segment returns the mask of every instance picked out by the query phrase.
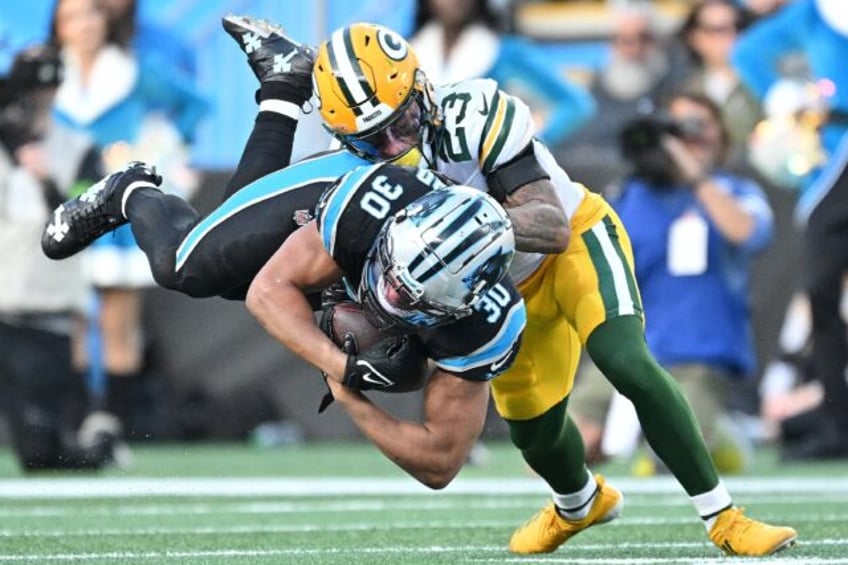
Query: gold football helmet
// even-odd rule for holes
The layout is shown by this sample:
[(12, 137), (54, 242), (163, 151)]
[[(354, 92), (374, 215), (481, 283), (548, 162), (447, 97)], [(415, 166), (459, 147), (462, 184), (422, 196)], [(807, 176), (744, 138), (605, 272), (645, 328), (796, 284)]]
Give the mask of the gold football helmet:
[(375, 24), (357, 23), (334, 32), (329, 39), (320, 45), (313, 71), (313, 85), (325, 127), (353, 152), (368, 159), (397, 161), (421, 144), (428, 131), (437, 121), (437, 108), (433, 100), (432, 87), (420, 69), (417, 57), (407, 42), (396, 32)]

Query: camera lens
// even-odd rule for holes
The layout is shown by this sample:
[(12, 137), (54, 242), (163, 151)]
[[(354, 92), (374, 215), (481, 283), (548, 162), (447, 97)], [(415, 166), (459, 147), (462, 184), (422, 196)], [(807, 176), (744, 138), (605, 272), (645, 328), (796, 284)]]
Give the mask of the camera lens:
[(695, 117), (688, 117), (677, 120), (676, 122), (680, 137), (684, 139), (701, 139), (706, 128), (706, 124), (702, 119)]

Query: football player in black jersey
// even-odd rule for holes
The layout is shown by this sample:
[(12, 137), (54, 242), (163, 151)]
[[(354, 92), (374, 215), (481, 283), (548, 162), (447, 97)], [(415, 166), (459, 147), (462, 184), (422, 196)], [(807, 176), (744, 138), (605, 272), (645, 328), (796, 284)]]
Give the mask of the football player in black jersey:
[[(155, 190), (157, 176), (141, 165), (133, 165), (55, 212), (42, 241), (47, 256), (60, 257), (75, 253), (99, 234), (129, 220), (161, 286), (197, 296), (241, 297), (266, 258), (290, 235), (308, 210), (291, 208), (300, 197), (314, 201), (322, 187), (367, 160), (386, 159), (407, 165), (421, 160), (465, 184), (490, 191), (510, 212), (520, 253), (513, 262), (511, 277), (520, 284), (531, 319), (521, 352), (510, 371), (492, 383), (493, 398), (510, 427), (510, 438), (531, 466), (551, 487), (553, 501), (511, 536), (510, 549), (518, 553), (551, 552), (585, 528), (610, 521), (620, 513), (622, 494), (584, 467), (582, 442), (565, 410), (578, 354), (583, 343), (611, 382), (633, 400), (650, 443), (685, 488), (716, 546), (741, 555), (767, 555), (795, 543), (796, 531), (748, 519), (733, 503), (711, 460), (685, 400), (644, 346), (641, 306), (632, 276), (632, 262), (626, 235), (608, 204), (570, 178), (535, 139), (525, 103), (500, 91), (492, 81), (470, 81), (433, 89), (417, 65), (413, 52), (395, 31), (360, 23), (335, 32), (318, 55), (288, 39), (278, 26), (250, 18), (225, 18), (225, 28), (238, 40), (261, 83), (257, 122), (227, 194), (232, 196), (203, 221), (184, 203)], [(313, 59), (319, 108), (328, 126), (347, 149), (276, 170), (287, 164), (300, 103), (309, 98), (310, 66)], [(378, 67), (392, 72), (363, 72)]]
[[(431, 489), (445, 487), (460, 470), (483, 427), (488, 404), (489, 381), (509, 367), (516, 354), (526, 317), (523, 301), (505, 274), (514, 250), (514, 239), (507, 213), (488, 195), (471, 187), (446, 185), (433, 171), (381, 164), (353, 169), (323, 195), (314, 221), (292, 234), (260, 271), (250, 287), (245, 303), (272, 336), (324, 372), (332, 393), (359, 428), (386, 456)], [(306, 294), (343, 278), (373, 324), (389, 332), (415, 333), (437, 368), (426, 384), (423, 424), (397, 419), (369, 401), (360, 391), (404, 377), (396, 373), (392, 355), (350, 355), (340, 350), (317, 326)]]

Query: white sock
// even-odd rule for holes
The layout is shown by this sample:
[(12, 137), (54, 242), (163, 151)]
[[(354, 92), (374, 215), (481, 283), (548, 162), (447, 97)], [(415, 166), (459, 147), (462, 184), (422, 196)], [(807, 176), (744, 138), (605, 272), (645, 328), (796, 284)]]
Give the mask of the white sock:
[(723, 511), (733, 506), (731, 496), (721, 480), (713, 490), (690, 497), (690, 499), (704, 522), (705, 527), (709, 533), (714, 524), (718, 515)]
[(566, 519), (571, 520), (579, 520), (584, 518), (588, 515), (595, 497), (598, 491), (598, 485), (593, 475), (587, 469), (587, 481), (581, 489), (573, 493), (563, 494), (553, 493), (553, 498), (556, 506), (561, 516)]
[(137, 181), (130, 184), (124, 191), (122, 196), (121, 207), (121, 212), (124, 218), (127, 219), (126, 210), (127, 201), (132, 193), (136, 190), (140, 188), (148, 188), (159, 189), (155, 185), (149, 182), (145, 181)]

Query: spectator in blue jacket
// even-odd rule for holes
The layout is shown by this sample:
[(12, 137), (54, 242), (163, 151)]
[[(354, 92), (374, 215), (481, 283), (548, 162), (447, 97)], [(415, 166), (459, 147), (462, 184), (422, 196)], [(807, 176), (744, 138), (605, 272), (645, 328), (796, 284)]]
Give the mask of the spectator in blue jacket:
[(760, 21), (748, 30), (739, 41), (732, 58), (743, 79), (757, 96), (763, 99), (780, 78), (780, 63), (785, 56), (799, 52), (805, 55), (813, 78), (826, 100), (829, 111), (819, 130), (819, 137), (827, 158), (824, 164), (811, 171), (803, 181), (796, 209), (796, 219), (804, 228), (804, 261), (805, 291), (810, 299), (812, 315), (812, 371), (825, 387), (824, 418), (819, 432), (807, 441), (786, 451), (786, 457), (802, 459), (848, 458), (848, 385), (845, 374), (848, 357), (848, 332), (840, 313), (843, 278), (848, 270), (848, 66), (845, 61), (848, 50), (848, 11), (844, 0), (792, 0), (775, 14)]
[(467, 79), (484, 77), (496, 80), (504, 90), (521, 96), (530, 106), (538, 122), (539, 137), (550, 146), (555, 147), (590, 119), (595, 114), (595, 104), (590, 94), (583, 88), (571, 83), (557, 73), (556, 68), (526, 39), (507, 33), (501, 17), (490, 8), (488, 0), (419, 0), (415, 22), (410, 43), (418, 55), (421, 66), (434, 84), (447, 84)]
[[(624, 153), (634, 164), (636, 172), (625, 180), (613, 204), (629, 234), (635, 256), (635, 271), (646, 315), (646, 343), (659, 362), (680, 382), (720, 469), (724, 472), (741, 471), (744, 438), (728, 438), (737, 441), (738, 452), (727, 458), (727, 438), (719, 427), (725, 417), (725, 399), (739, 379), (754, 377), (756, 365), (749, 301), (749, 281), (752, 258), (769, 244), (773, 230), (773, 214), (762, 189), (752, 180), (720, 169), (729, 138), (718, 106), (702, 93), (675, 93), (667, 104), (669, 126), (660, 121), (641, 121), (625, 128)], [(572, 404), (584, 433), (589, 426), (587, 448), (597, 449), (606, 417), (605, 404), (589, 400), (580, 383)], [(619, 433), (623, 430), (604, 430), (604, 434)], [(657, 128), (647, 136), (653, 122)], [(595, 380), (590, 372), (583, 376)]]

